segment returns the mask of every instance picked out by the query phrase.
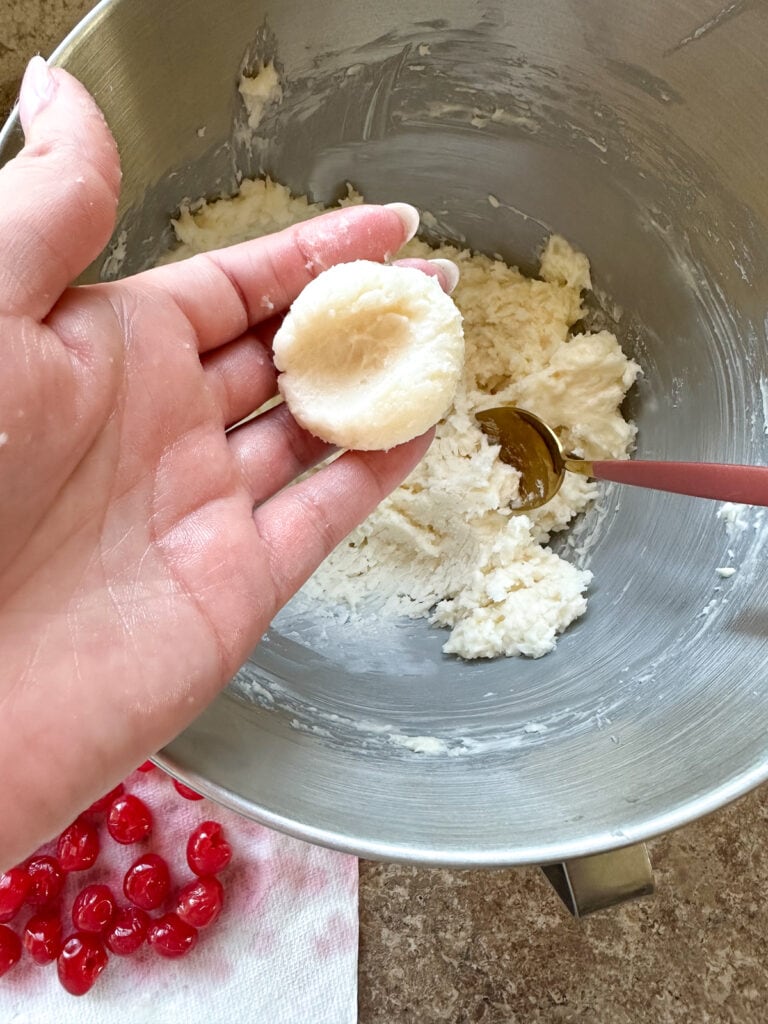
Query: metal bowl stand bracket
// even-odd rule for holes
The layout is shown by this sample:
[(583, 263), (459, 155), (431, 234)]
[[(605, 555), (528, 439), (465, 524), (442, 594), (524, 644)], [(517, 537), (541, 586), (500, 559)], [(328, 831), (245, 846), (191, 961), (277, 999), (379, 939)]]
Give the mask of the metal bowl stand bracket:
[(652, 895), (655, 889), (652, 867), (646, 845), (642, 843), (611, 851), (541, 867), (543, 872), (569, 911), (577, 918), (645, 896)]

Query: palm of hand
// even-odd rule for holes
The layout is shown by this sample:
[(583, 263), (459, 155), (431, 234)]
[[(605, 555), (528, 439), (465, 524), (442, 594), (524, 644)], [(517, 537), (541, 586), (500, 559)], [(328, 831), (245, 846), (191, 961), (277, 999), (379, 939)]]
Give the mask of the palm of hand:
[[(142, 745), (154, 749), (167, 738), (161, 707), (169, 705), (172, 716), (185, 690), (195, 713), (243, 656), (240, 643), (254, 614), (265, 627), (275, 607), (276, 594), (266, 553), (252, 515), (253, 502), (224, 433), (221, 413), (199, 359), (193, 330), (175, 308), (144, 308), (138, 295), (127, 326), (105, 292), (70, 297), (48, 326), (20, 329), (18, 350), (27, 358), (36, 348), (47, 380), (35, 380), (18, 427), (7, 429), (9, 461), (29, 430), (38, 440), (34, 465), (19, 459), (16, 507), (4, 508), (2, 555), (0, 645), (11, 652), (10, 675), (16, 695), (5, 707), (14, 729), (24, 732), (33, 716), (38, 731), (51, 737), (45, 754), (59, 764), (66, 762), (72, 736), (55, 726), (70, 716), (73, 700), (109, 744)], [(84, 316), (89, 320), (88, 336), (80, 343), (75, 336)], [(39, 704), (34, 690), (45, 679), (46, 700)], [(97, 749), (89, 774), (101, 775)], [(6, 377), (11, 389), (23, 374)], [(123, 341), (126, 325), (131, 335), (128, 346)]]
[[(348, 453), (308, 481), (285, 487), (328, 450), (279, 408), (230, 433), (224, 432), (277, 390), (268, 348), (274, 326), (264, 311), (285, 308), (316, 271), (350, 257), (380, 259), (404, 242), (402, 218), (387, 208), (348, 209), (268, 238), (106, 285), (66, 290), (67, 283), (97, 255), (112, 231), (118, 177), (116, 152), (102, 120), (78, 84), (55, 71), (53, 93), (42, 107), (21, 95), (27, 147), (3, 172), (6, 195), (25, 190), (21, 179), (30, 176), (53, 195), (47, 209), (70, 210), (67, 218), (43, 222), (37, 200), (0, 213), (0, 221), (16, 223), (17, 253), (6, 254), (9, 271), (0, 274), (0, 305), (5, 363), (0, 385), (0, 461), (7, 498), (0, 509), (0, 770), (5, 783), (0, 802), (7, 840), (0, 842), (0, 870), (52, 833), (185, 726), (214, 696), (257, 642), (274, 614), (330, 551), (414, 465), (428, 443), (422, 439), (389, 453)], [(28, 249), (30, 236), (61, 256), (44, 267)], [(85, 207), (70, 194), (76, 178), (90, 197)]]

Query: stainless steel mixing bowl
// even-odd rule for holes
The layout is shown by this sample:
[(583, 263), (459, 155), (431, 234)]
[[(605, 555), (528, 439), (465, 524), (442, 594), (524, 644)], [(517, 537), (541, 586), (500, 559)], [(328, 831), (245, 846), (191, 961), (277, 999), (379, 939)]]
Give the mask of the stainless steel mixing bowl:
[[(168, 216), (183, 198), (231, 192), (238, 173), (266, 171), (296, 191), (329, 201), (351, 180), (372, 201), (407, 200), (432, 213), (427, 228), (531, 268), (548, 231), (562, 232), (591, 256), (598, 293), (593, 321), (615, 320), (622, 342), (645, 370), (627, 409), (639, 425), (638, 453), (641, 457), (763, 463), (767, 457), (768, 141), (764, 110), (768, 87), (768, 6), (756, 0), (657, 0), (642, 4), (611, 0), (382, 0), (370, 4), (340, 0), (165, 0), (114, 0), (102, 4), (59, 49), (55, 59), (83, 79), (101, 103), (120, 144), (125, 174), (120, 226), (126, 258), (111, 253), (90, 276), (130, 271), (148, 264), (169, 242)], [(463, 663), (441, 655), (442, 633), (422, 622), (323, 627), (304, 606), (282, 614), (231, 688), (162, 754), (166, 764), (202, 791), (262, 821), (305, 838), (368, 856), (455, 865), (507, 865), (550, 862), (616, 848), (680, 825), (743, 793), (768, 775), (765, 663), (768, 603), (763, 512), (749, 511), (730, 525), (709, 501), (606, 487), (603, 501), (561, 546), (595, 573), (588, 612), (544, 659)], [(274, 57), (285, 80), (285, 102), (265, 123), (265, 137), (249, 144), (236, 85), (241, 69)], [(14, 121), (2, 135), (2, 158), (9, 158), (20, 141)], [(725, 564), (739, 567), (730, 580), (715, 571)]]

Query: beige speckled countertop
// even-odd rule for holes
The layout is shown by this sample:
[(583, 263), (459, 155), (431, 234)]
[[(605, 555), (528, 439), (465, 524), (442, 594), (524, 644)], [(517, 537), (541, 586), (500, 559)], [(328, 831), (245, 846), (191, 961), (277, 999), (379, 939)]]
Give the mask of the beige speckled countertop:
[[(539, 871), (460, 872), (361, 863), (360, 1024), (429, 1024), (443, 1020), (456, 1024), (693, 1024), (764, 1024), (768, 1019), (768, 788), (764, 787), (721, 813), (650, 844), (658, 888), (656, 897), (578, 922), (569, 917)], [(0, 108), (4, 116), (12, 103), (25, 62), (35, 52), (47, 53), (92, 5), (91, 0), (0, 0)]]

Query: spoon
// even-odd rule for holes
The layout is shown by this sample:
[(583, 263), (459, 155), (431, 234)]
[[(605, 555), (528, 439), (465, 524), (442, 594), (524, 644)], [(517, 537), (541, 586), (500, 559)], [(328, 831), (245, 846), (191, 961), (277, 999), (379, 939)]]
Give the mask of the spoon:
[(476, 418), (482, 430), (493, 443), (500, 446), (500, 459), (520, 472), (519, 496), (514, 505), (515, 511), (528, 511), (543, 506), (555, 496), (561, 487), (566, 470), (592, 478), (658, 490), (743, 504), (768, 506), (768, 467), (679, 462), (628, 460), (608, 460), (594, 461), (577, 458), (565, 452), (555, 432), (533, 413), (513, 406), (504, 406), (477, 412)]

